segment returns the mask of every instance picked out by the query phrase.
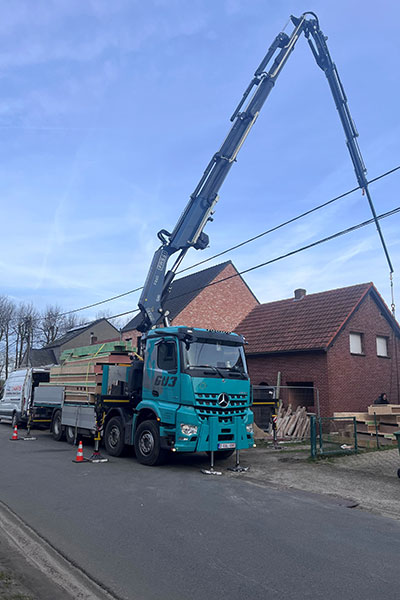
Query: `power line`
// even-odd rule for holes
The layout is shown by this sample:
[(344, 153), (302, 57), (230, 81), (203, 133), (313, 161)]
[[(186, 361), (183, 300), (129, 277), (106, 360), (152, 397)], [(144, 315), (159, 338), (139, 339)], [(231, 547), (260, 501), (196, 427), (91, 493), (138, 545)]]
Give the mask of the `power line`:
[[(357, 186), (319, 205), (271, 228), (257, 235), (235, 245), (206, 259), (200, 261), (190, 266), (178, 271), (179, 274), (192, 269), (203, 264), (239, 248), (262, 237), (278, 230), (327, 206), (353, 193), (361, 188)], [(142, 290), (143, 286), (119, 294), (114, 296), (79, 308), (64, 312), (59, 316), (65, 316), (73, 313), (78, 312), (118, 299), (136, 292)], [(368, 181), (369, 185), (387, 176), (392, 174), (400, 169), (400, 165)], [(135, 311), (130, 311), (122, 314), (128, 314)]]
[[(299, 253), (352, 232), (374, 223), (376, 219), (372, 218), (370, 220), (364, 221), (326, 237), (274, 258), (234, 274), (217, 281), (212, 282), (204, 286), (190, 290), (190, 292), (171, 297), (170, 300), (179, 298), (189, 293), (200, 291), (204, 289), (250, 272), (260, 268), (279, 261)], [(400, 205), (390, 211), (377, 216), (377, 219), (380, 220), (394, 215), (400, 212)], [(112, 319), (128, 315), (129, 314), (138, 313), (140, 309), (134, 309), (134, 310), (123, 312), (107, 318)], [(83, 325), (87, 325), (92, 322), (88, 322)]]

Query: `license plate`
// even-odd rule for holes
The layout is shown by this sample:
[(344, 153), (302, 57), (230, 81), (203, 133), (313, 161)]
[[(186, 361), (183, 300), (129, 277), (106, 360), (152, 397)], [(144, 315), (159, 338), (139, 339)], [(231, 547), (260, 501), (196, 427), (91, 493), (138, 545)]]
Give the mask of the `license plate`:
[(231, 449), (236, 447), (236, 445), (234, 442), (230, 442), (228, 443), (218, 443), (218, 449)]

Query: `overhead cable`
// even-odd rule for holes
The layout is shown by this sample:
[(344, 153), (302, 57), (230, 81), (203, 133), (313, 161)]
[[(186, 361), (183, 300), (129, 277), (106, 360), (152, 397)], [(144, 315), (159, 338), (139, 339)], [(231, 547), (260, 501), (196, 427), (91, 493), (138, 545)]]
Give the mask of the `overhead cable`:
[[(188, 292), (175, 296), (170, 296), (170, 300), (180, 298), (189, 293), (200, 291), (208, 287), (214, 286), (234, 278), (245, 274), (260, 268), (279, 261), (299, 253), (352, 232), (371, 224), (375, 223), (375, 218), (370, 219), (362, 222), (321, 239), (269, 260), (216, 281), (214, 281), (204, 286), (198, 288), (192, 289)], [(392, 216), (400, 212), (400, 206), (375, 217), (379, 220)], [(135, 309), (107, 317), (107, 319), (112, 319), (117, 318), (131, 314), (138, 313), (140, 309)], [(91, 321), (82, 325), (89, 325)]]
[[(273, 227), (253, 237), (247, 239), (235, 245), (212, 256), (202, 260), (190, 266), (178, 271), (179, 274), (185, 272), (243, 246), (280, 229), (285, 226), (290, 224), (315, 212), (355, 192), (361, 188), (358, 186), (341, 194), (296, 216)], [(97, 302), (89, 304), (79, 308), (64, 312), (59, 316), (64, 316), (98, 306), (105, 303), (112, 301), (142, 290), (143, 286), (136, 288)], [(400, 169), (400, 165), (370, 180), (368, 184), (373, 183), (387, 176), (392, 174)]]

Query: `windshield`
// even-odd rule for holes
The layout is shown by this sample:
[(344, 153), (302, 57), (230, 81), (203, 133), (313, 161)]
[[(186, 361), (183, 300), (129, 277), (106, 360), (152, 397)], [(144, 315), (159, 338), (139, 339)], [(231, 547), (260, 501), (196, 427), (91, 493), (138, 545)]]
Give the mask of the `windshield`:
[(197, 341), (190, 343), (189, 348), (185, 347), (184, 356), (185, 368), (203, 367), (207, 367), (219, 369), (228, 369), (234, 371), (246, 372), (244, 355), (242, 346), (221, 344), (216, 341), (210, 341)]

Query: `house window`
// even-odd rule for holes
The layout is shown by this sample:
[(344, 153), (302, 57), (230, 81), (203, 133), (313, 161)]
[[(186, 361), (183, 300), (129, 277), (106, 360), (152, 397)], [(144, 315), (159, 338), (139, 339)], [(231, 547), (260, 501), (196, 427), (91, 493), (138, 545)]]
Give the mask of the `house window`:
[(351, 354), (358, 354), (360, 355), (364, 353), (363, 350), (363, 334), (359, 333), (350, 333), (350, 350)]
[(377, 336), (376, 338), (376, 342), (377, 356), (388, 357), (388, 342), (386, 337), (382, 336)]

